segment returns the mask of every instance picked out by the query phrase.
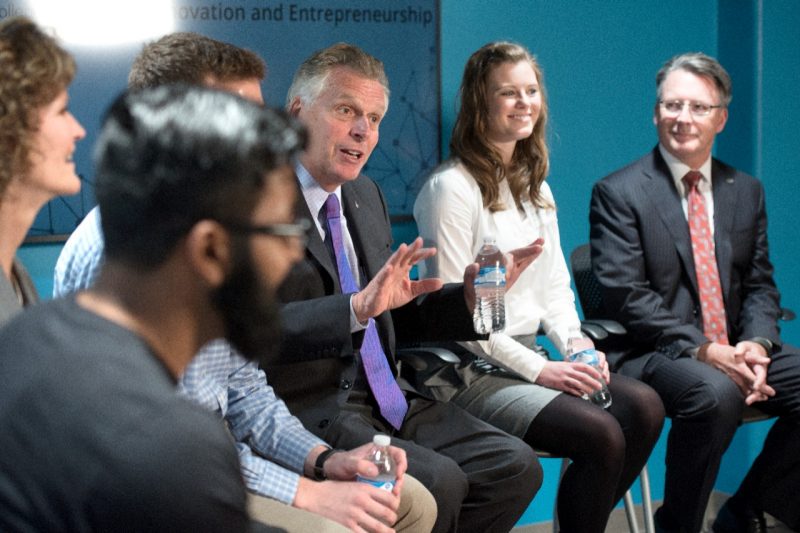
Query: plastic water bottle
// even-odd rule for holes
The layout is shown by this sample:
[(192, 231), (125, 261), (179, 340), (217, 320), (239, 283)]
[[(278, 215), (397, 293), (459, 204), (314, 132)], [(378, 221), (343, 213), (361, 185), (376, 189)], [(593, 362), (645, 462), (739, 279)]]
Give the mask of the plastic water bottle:
[(474, 261), (479, 264), (479, 272), (474, 282), (476, 300), (473, 315), (474, 328), (477, 333), (484, 334), (500, 331), (505, 328), (505, 305), (506, 273), (504, 256), (497, 247), (494, 236), (486, 236), (482, 247)]
[[(600, 371), (599, 357), (591, 340), (583, 336), (571, 337), (568, 342), (566, 358), (568, 362), (579, 363), (584, 363), (589, 365)], [(584, 398), (605, 409), (609, 407), (612, 403), (612, 397), (605, 380), (601, 378), (599, 388), (589, 395), (583, 395)]]
[(357, 476), (357, 481), (368, 483), (387, 491), (392, 491), (396, 481), (396, 466), (389, 452), (388, 448), (390, 444), (390, 437), (382, 434), (378, 434), (373, 437), (373, 445), (367, 455), (367, 459), (378, 467), (378, 475), (374, 477)]

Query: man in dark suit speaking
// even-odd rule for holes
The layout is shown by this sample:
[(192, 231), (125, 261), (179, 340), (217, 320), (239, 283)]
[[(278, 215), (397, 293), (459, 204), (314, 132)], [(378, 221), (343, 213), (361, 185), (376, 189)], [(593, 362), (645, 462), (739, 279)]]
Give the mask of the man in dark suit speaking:
[[(388, 108), (389, 89), (382, 63), (354, 46), (340, 43), (315, 53), (300, 66), (287, 95), (287, 109), (309, 128), (309, 145), (295, 166), (302, 198), (298, 210), (314, 222), (309, 232), (306, 260), (290, 274), (282, 288), (284, 337), (280, 362), (267, 369), (272, 385), (306, 427), (336, 447), (349, 449), (352, 443), (369, 441), (375, 432), (391, 433), (395, 445), (406, 450), (410, 472), (432, 492), (439, 508), (435, 531), (510, 531), (541, 484), (541, 470), (533, 453), (524, 443), (467, 414), (457, 406), (420, 397), (396, 376), (395, 335), (420, 340), (461, 339), (475, 338), (470, 314), (475, 292), (471, 287), (478, 265), (472, 265), (465, 274), (465, 284), (445, 286), (437, 279), (411, 281), (408, 275), (412, 265), (436, 252), (421, 247), (421, 238), (392, 252), (390, 225), (385, 201), (377, 185), (360, 172), (378, 141), (380, 122)], [(508, 282), (513, 283), (517, 272), (529, 264), (542, 248), (537, 245), (514, 251), (509, 257)]]
[(780, 315), (779, 298), (768, 253), (764, 189), (759, 181), (711, 157), (714, 140), (726, 124), (731, 93), (730, 76), (716, 60), (698, 52), (672, 57), (657, 74), (657, 101), (653, 115), (660, 144), (648, 155), (598, 182), (593, 189), (590, 214), (593, 269), (602, 287), (606, 311), (628, 329), (628, 337), (616, 347), (608, 347), (607, 357), (614, 370), (644, 380), (660, 394), (672, 422), (666, 458), (667, 468), (663, 506), (656, 513), (656, 525), (663, 531), (700, 532), (706, 506), (725, 451), (735, 432), (746, 404), (780, 417), (771, 429), (762, 450), (736, 494), (724, 506), (713, 525), (714, 531), (762, 531), (765, 510), (795, 529), (800, 527), (800, 391), (800, 357), (796, 348), (782, 342), (777, 324)]

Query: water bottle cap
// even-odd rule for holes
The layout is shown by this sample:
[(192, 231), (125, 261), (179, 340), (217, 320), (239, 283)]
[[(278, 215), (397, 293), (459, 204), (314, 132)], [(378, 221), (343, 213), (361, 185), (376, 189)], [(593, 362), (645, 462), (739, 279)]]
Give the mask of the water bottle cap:
[(391, 440), (388, 435), (378, 434), (373, 437), (373, 445), (385, 447), (390, 445)]

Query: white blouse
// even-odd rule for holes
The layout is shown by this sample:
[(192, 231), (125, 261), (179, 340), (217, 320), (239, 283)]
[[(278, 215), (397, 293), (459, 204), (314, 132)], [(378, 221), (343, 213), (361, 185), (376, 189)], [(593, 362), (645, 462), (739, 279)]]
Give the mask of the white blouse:
[[(533, 383), (547, 360), (529, 348), (512, 337), (535, 335), (541, 323), (550, 340), (563, 355), (569, 337), (580, 330), (580, 320), (576, 311), (574, 295), (570, 287), (570, 277), (561, 247), (555, 208), (538, 209), (527, 199), (521, 209), (517, 208), (506, 180), (500, 183), (500, 198), (507, 209), (490, 213), (484, 206), (478, 184), (458, 160), (451, 159), (439, 166), (423, 186), (414, 204), (414, 217), (427, 246), (436, 246), (437, 254), (420, 265), (420, 277), (441, 277), (445, 283), (462, 280), (465, 267), (474, 261), (485, 235), (493, 235), (501, 251), (505, 252), (528, 245), (538, 237), (544, 237), (543, 252), (521, 275), (506, 295), (506, 327), (503, 332), (491, 334), (488, 341), (477, 341), (461, 343), (471, 352), (513, 372)], [(555, 205), (549, 186), (543, 182), (541, 190), (544, 199)]]

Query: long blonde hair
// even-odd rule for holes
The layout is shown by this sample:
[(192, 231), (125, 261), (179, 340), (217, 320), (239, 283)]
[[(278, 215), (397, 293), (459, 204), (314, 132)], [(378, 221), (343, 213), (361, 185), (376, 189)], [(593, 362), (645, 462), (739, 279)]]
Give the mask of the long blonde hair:
[[(511, 42), (491, 42), (473, 53), (466, 64), (459, 93), (460, 97), (460, 107), (450, 143), (451, 155), (459, 158), (477, 182), (480, 188), (484, 205), (492, 211), (498, 211), (511, 207), (503, 205), (499, 198), (499, 184), (505, 177), (517, 204), (527, 197), (537, 207), (554, 207), (541, 196), (541, 185), (549, 172), (549, 156), (545, 137), (548, 109), (541, 70), (534, 56), (522, 46)], [(517, 142), (509, 166), (504, 165), (501, 155), (487, 140), (488, 118), (488, 77), (494, 68), (504, 63), (517, 63), (526, 60), (531, 66), (538, 80), (542, 103), (538, 119), (530, 136)]]

